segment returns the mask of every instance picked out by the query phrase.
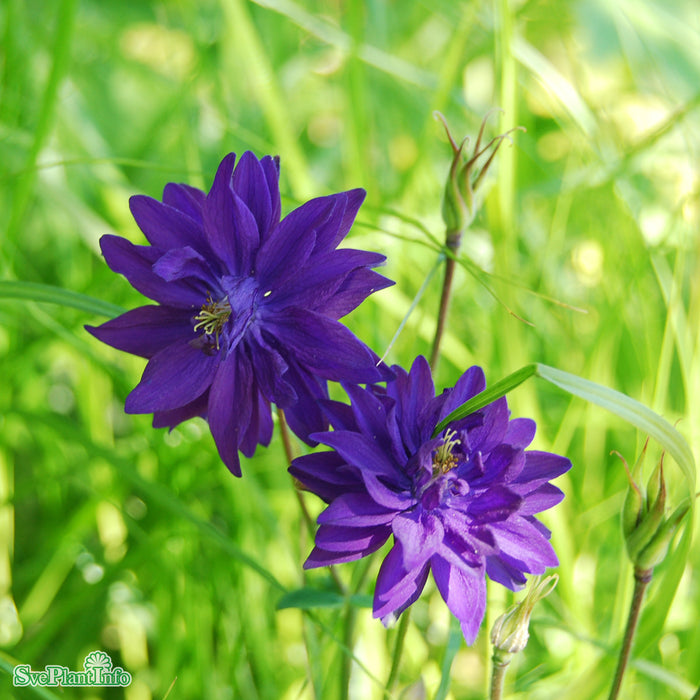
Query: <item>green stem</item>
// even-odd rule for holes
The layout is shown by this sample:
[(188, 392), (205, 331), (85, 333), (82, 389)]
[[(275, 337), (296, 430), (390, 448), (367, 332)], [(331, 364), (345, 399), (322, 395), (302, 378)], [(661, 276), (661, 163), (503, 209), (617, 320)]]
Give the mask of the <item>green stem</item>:
[(392, 664), (387, 682), (385, 687), (388, 694), (391, 694), (397, 681), (404, 644), (407, 631), (410, 620), (410, 607), (402, 613), (399, 623), (392, 661)]
[(501, 700), (502, 696), (506, 671), (512, 656), (513, 655), (495, 648), (493, 653), (492, 660), (493, 665), (491, 683), (490, 700)]
[[(294, 458), (294, 451), (288, 426), (283, 410), (278, 408), (277, 410), (280, 429), (280, 433), (287, 462), (291, 464)], [(293, 478), (294, 491), (299, 504), (303, 519), (307, 528), (310, 533), (314, 532), (315, 525), (314, 520), (310, 514), (300, 489), (299, 483)], [(347, 591), (345, 586), (333, 566), (329, 566), (328, 569), (339, 591), (345, 596)]]
[(634, 575), (635, 581), (635, 585), (624, 638), (613, 683), (608, 700), (617, 700), (620, 691), (624, 675), (628, 662), (645, 592), (653, 576), (653, 569), (639, 569), (635, 568)]
[(460, 243), (462, 235), (461, 231), (452, 230), (447, 232), (446, 241), (446, 248), (454, 255), (447, 255), (446, 264), (437, 322), (434, 340), (430, 358), (430, 366), (434, 375), (438, 362), (441, 342), (445, 327), (452, 286), (455, 267), (455, 259)]

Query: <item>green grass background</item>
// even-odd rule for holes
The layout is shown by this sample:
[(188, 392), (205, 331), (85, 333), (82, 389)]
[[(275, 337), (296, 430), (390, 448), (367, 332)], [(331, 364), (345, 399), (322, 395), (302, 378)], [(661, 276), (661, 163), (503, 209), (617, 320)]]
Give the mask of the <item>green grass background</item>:
[[(124, 279), (110, 272), (99, 253), (98, 237), (109, 232), (143, 241), (126, 204), (134, 192), (159, 197), (166, 181), (209, 187), (218, 161), (229, 151), (280, 154), (285, 212), (310, 197), (362, 185), (369, 193), (348, 244), (385, 253), (395, 286), (374, 296), (346, 319), (349, 326), (382, 355), (438, 255), (425, 231), (442, 240), (440, 200), (451, 152), (433, 110), (443, 111), (457, 137), (476, 134), (485, 112), (499, 106), (486, 128), (489, 137), (518, 124), (527, 128), (502, 149), (482, 191), (483, 206), (463, 244), (437, 385), (448, 386), (472, 363), (482, 365), (491, 383), (529, 362), (543, 362), (628, 393), (677, 424), (698, 456), (700, 407), (698, 223), (700, 219), (700, 15), (695, 0), (495, 0), (491, 2), (317, 0), (3, 0), (0, 4), (0, 280), (51, 284), (108, 303), (82, 302), (57, 291), (52, 303), (27, 284), (0, 299), (0, 697), (163, 699), (174, 680), (169, 699), (336, 699), (347, 643), (365, 667), (353, 666), (350, 697), (380, 698), (395, 636), (360, 607), (350, 643), (345, 608), (276, 610), (283, 593), (302, 587), (332, 588), (327, 571), (301, 572), (313, 536), (303, 526), (279, 438), (243, 464), (244, 478), (235, 480), (220, 462), (205, 424), (193, 420), (170, 433), (151, 429), (149, 416), (124, 416), (123, 403), (145, 363), (96, 342), (82, 326), (143, 302)], [(632, 587), (631, 567), (624, 554), (618, 517), (627, 480), (614, 448), (632, 462), (645, 437), (603, 411), (532, 379), (509, 396), (512, 413), (538, 419), (537, 447), (568, 455), (575, 466), (559, 483), (567, 499), (545, 517), (561, 560), (559, 588), (535, 611), (529, 647), (508, 672), (508, 698), (606, 698)], [(690, 698), (700, 683), (700, 555), (694, 546), (686, 560), (676, 558), (681, 584), (672, 587), (665, 564), (652, 584), (623, 698)], [(430, 584), (413, 612), (395, 698), (432, 697), (483, 698), (488, 680), (488, 627), (513, 597), (499, 586), (490, 586), (487, 621), (474, 647), (459, 646), (443, 602)], [(102, 648), (135, 679), (127, 690), (13, 690), (8, 670), (16, 663), (80, 667), (87, 652)], [(431, 348), (441, 273), (437, 273), (386, 358), (405, 365)], [(341, 578), (359, 593), (370, 593), (377, 563), (339, 566)], [(686, 495), (678, 468), (666, 461), (672, 505)], [(646, 474), (661, 452), (652, 444)], [(306, 502), (315, 515), (321, 505), (310, 495)]]

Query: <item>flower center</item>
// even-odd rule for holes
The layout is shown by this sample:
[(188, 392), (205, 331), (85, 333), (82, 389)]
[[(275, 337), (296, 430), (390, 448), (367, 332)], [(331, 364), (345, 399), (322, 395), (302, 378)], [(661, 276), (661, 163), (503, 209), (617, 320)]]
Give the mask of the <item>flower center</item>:
[(434, 452), (433, 461), (433, 477), (446, 473), (457, 466), (458, 462), (457, 458), (452, 452), (455, 446), (461, 444), (461, 441), (455, 437), (458, 431), (448, 429), (445, 433), (442, 445)]
[(231, 314), (231, 307), (227, 297), (219, 301), (214, 301), (208, 292), (206, 302), (202, 307), (199, 313), (193, 318), (196, 322), (194, 326), (194, 331), (202, 330), (205, 335), (214, 336), (217, 351), (219, 348), (219, 336), (223, 327), (228, 320)]

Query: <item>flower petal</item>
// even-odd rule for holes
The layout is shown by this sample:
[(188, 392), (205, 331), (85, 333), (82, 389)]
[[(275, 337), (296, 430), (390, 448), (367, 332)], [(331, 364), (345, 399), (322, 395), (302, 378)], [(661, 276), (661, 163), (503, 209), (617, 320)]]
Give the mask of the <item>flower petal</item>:
[(266, 156), (261, 159), (260, 163), (264, 173), (269, 191), (271, 204), (270, 229), (265, 230), (261, 229), (260, 232), (261, 241), (265, 240), (269, 234), (271, 229), (279, 222), (281, 213), (281, 206), (279, 188), (279, 159), (276, 157)]
[(374, 595), (373, 616), (382, 619), (383, 624), (388, 625), (394, 622), (403, 611), (418, 599), (425, 585), (430, 568), (428, 564), (416, 569), (406, 570), (403, 564), (404, 556), (400, 542), (396, 542), (385, 558), (378, 574)]
[(526, 461), (523, 469), (513, 483), (519, 484), (530, 483), (534, 488), (568, 471), (571, 467), (571, 462), (567, 458), (551, 453), (532, 450), (527, 450), (525, 454)]
[(146, 358), (150, 358), (161, 350), (181, 339), (192, 340), (195, 336), (191, 319), (192, 313), (186, 310), (165, 306), (149, 306), (137, 307), (97, 327), (85, 326), (86, 330), (103, 342), (117, 349)]
[(256, 228), (260, 233), (261, 237), (270, 227), (273, 213), (269, 186), (261, 163), (252, 152), (247, 151), (242, 154), (233, 173), (232, 184), (234, 191), (247, 206), (256, 222)]
[(238, 451), (240, 442), (250, 422), (252, 410), (252, 382), (251, 369), (243, 353), (235, 351), (229, 354), (219, 367), (211, 387), (208, 409), (208, 419), (213, 437), (222, 460), (233, 474), (237, 476), (241, 475)]
[(392, 521), (392, 530), (396, 539), (401, 543), (404, 558), (403, 565), (407, 571), (424, 565), (430, 557), (438, 551), (442, 543), (444, 535), (444, 529), (439, 519), (430, 513), (419, 508), (411, 511), (398, 514)]
[(542, 574), (547, 567), (553, 567), (558, 565), (558, 560), (551, 545), (539, 530), (532, 524), (523, 518), (515, 516), (504, 522), (495, 522), (491, 526), (496, 542), (501, 552), (522, 563), (522, 570), (528, 573)]
[(186, 246), (190, 246), (196, 249), (201, 248), (205, 241), (204, 235), (201, 225), (194, 219), (175, 208), (150, 197), (142, 195), (133, 195), (129, 201), (129, 207), (136, 222), (141, 230), (152, 245), (163, 249), (180, 248)]
[(300, 363), (306, 366), (324, 379), (357, 383), (368, 383), (381, 380), (382, 375), (375, 365), (375, 360), (370, 350), (345, 326), (318, 313), (290, 306), (284, 313), (272, 315), (265, 318), (263, 327), (276, 337), (289, 352), (295, 355)]
[(316, 252), (326, 252), (332, 250), (343, 240), (349, 231), (354, 221), (358, 211), (366, 196), (366, 190), (359, 188), (331, 196), (336, 198), (341, 206), (335, 211), (333, 217), (329, 217), (318, 230)]
[(372, 474), (383, 477), (399, 484), (408, 486), (407, 480), (398, 467), (370, 438), (358, 433), (347, 431), (335, 431), (331, 432), (311, 434), (311, 438), (317, 440), (326, 446), (334, 448), (348, 463)]
[(452, 566), (440, 556), (434, 556), (431, 562), (431, 566), (437, 587), (451, 612), (459, 619), (464, 637), (468, 645), (474, 644), (485, 613), (486, 601), (486, 584), (483, 568), (474, 569), (469, 573), (463, 569)]
[(168, 282), (186, 278), (195, 278), (203, 283), (210, 293), (219, 287), (216, 278), (205, 258), (190, 246), (180, 248), (170, 249), (153, 264), (152, 268), (156, 275)]
[(127, 413), (150, 413), (158, 411), (166, 411), (179, 408), (193, 401), (206, 391), (211, 384), (220, 361), (218, 354), (207, 355), (184, 340), (172, 344), (154, 355), (147, 365), (140, 382), (127, 397), (124, 408)]
[(390, 523), (396, 515), (395, 511), (384, 507), (376, 503), (367, 493), (347, 493), (337, 498), (318, 516), (317, 523), (325, 524), (341, 525), (352, 528), (377, 526)]
[(101, 236), (100, 245), (104, 256), (110, 268), (114, 271), (124, 275), (133, 287), (146, 296), (164, 305), (180, 308), (200, 308), (206, 296), (206, 291), (197, 283), (187, 280), (166, 281), (153, 272), (152, 266), (164, 251), (150, 246), (137, 246), (123, 238), (111, 235)]
[(195, 417), (199, 417), (206, 418), (209, 395), (209, 389), (203, 393), (203, 394), (193, 401), (181, 407), (167, 411), (154, 411), (152, 424), (155, 429), (167, 427), (171, 429), (180, 423)]
[[(197, 224), (202, 225), (202, 210), (206, 197), (205, 193), (198, 189), (185, 184), (171, 183), (167, 183), (163, 192), (163, 203), (176, 209), (190, 218), (194, 220)], [(200, 236), (202, 242), (205, 244), (206, 240), (202, 229)]]
[(503, 486), (492, 486), (477, 497), (471, 499), (467, 512), (476, 524), (482, 524), (505, 520), (520, 507), (523, 499), (516, 493)]
[(293, 460), (288, 470), (293, 477), (299, 480), (304, 487), (318, 496), (328, 504), (338, 496), (352, 492), (359, 492), (362, 488), (362, 484), (357, 475), (357, 470), (347, 465), (340, 455), (333, 451), (325, 451), (302, 456)]

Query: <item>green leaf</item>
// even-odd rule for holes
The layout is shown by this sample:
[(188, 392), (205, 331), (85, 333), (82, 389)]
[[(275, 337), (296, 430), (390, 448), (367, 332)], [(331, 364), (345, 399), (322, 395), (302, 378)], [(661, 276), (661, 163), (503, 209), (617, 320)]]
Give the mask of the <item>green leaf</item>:
[(51, 285), (24, 281), (18, 281), (0, 280), (0, 299), (23, 299), (36, 302), (55, 304), (75, 308), (93, 314), (101, 316), (112, 317), (122, 314), (126, 310), (121, 307), (74, 291)]
[(527, 365), (487, 388), (453, 411), (439, 423), (433, 434), (434, 438), (452, 422), (461, 419), (500, 398), (532, 376), (537, 376), (573, 395), (577, 396), (604, 408), (623, 419), (657, 441), (676, 461), (684, 474), (690, 494), (694, 494), (695, 478), (695, 465), (693, 455), (687, 442), (670, 423), (650, 409), (632, 398), (615, 390), (552, 367), (538, 363)]
[(694, 458), (687, 442), (670, 423), (650, 409), (632, 398), (617, 391), (555, 368), (540, 364), (535, 364), (536, 374), (550, 383), (570, 393), (602, 407), (620, 417), (657, 441), (675, 460), (684, 474), (690, 494), (694, 493), (696, 479)]
[(432, 434), (434, 438), (448, 426), (451, 422), (459, 420), (497, 400), (535, 374), (539, 365), (531, 364), (520, 369), (497, 382), (454, 410), (439, 423)]
[(336, 592), (305, 587), (300, 589), (287, 592), (280, 598), (276, 606), (278, 610), (293, 608), (304, 610), (320, 608), (340, 608), (347, 604), (357, 607), (372, 608), (372, 599), (371, 595), (355, 594), (345, 597)]

